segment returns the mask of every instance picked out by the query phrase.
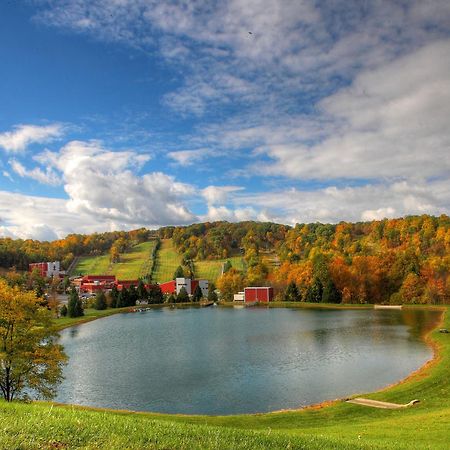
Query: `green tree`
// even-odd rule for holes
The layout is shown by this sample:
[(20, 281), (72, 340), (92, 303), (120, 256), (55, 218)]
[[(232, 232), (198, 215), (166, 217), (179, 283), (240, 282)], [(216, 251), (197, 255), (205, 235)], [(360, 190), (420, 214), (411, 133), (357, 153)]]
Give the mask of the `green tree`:
[(161, 289), (159, 285), (151, 285), (149, 288), (148, 295), (149, 303), (152, 304), (162, 304), (164, 301), (164, 296)]
[(172, 304), (177, 302), (177, 300), (176, 296), (172, 293), (168, 296), (167, 301), (167, 303)]
[(66, 317), (68, 313), (67, 306), (65, 304), (61, 307), (60, 311), (60, 315), (63, 317)]
[(193, 293), (192, 297), (192, 301), (194, 302), (198, 302), (202, 299), (203, 295), (202, 291), (199, 285), (197, 285)]
[(146, 300), (148, 297), (148, 293), (143, 281), (141, 280), (140, 279), (138, 284), (137, 291), (137, 295), (139, 300)]
[(182, 266), (178, 266), (175, 272), (173, 277), (174, 279), (179, 278), (183, 278), (184, 276), (184, 272)]
[(185, 288), (186, 287), (182, 287), (179, 292), (177, 296), (177, 302), (180, 303), (184, 303), (189, 302), (189, 296)]
[(68, 316), (71, 317), (79, 317), (84, 315), (83, 307), (77, 291), (74, 286), (71, 288), (68, 304), (67, 310), (68, 308)]
[(301, 301), (301, 295), (295, 282), (293, 280), (287, 287), (284, 294), (284, 301), (291, 302), (296, 302)]
[(342, 295), (341, 294), (336, 287), (334, 283), (331, 279), (328, 279), (323, 286), (322, 297), (321, 301), (324, 303), (340, 303), (342, 299)]
[(45, 398), (52, 398), (55, 393), (55, 387), (62, 379), (62, 367), (67, 359), (62, 347), (57, 342), (58, 335), (52, 326), (52, 313), (40, 305), (40, 301), (33, 291), (24, 292), (17, 287), (11, 287), (4, 281), (0, 279), (0, 389), (6, 402), (22, 397), (27, 397), (29, 392), (34, 392), (39, 396)]
[(110, 304), (111, 308), (117, 308), (118, 306), (118, 302), (119, 292), (116, 286), (117, 285), (114, 285), (111, 290), (110, 294), (111, 302)]
[(131, 285), (129, 289), (128, 296), (128, 305), (126, 306), (135, 306), (138, 299), (138, 294), (137, 289), (133, 286)]
[(103, 310), (107, 309), (107, 305), (105, 293), (101, 290), (97, 292), (96, 297), (94, 308), (97, 310)]
[(218, 301), (218, 297), (215, 291), (216, 289), (214, 283), (210, 283), (208, 287), (208, 301), (216, 302)]
[(312, 302), (316, 303), (321, 302), (322, 298), (323, 287), (321, 282), (319, 278), (316, 277), (308, 288), (306, 294), (306, 298), (304, 299), (308, 302)]
[(120, 308), (124, 307), (129, 306), (129, 298), (128, 291), (126, 287), (123, 287), (119, 292), (117, 302), (117, 307)]
[(223, 273), (225, 273), (229, 271), (232, 267), (232, 265), (230, 261), (228, 260), (224, 263), (223, 268)]

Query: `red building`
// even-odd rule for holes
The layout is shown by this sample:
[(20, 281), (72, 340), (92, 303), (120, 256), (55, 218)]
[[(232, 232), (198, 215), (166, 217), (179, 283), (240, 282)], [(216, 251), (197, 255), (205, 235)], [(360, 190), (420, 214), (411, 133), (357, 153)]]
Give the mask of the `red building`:
[(208, 296), (208, 280), (202, 279), (179, 278), (178, 278), (175, 279), (177, 280), (173, 280), (160, 284), (160, 288), (164, 294), (178, 294), (183, 286), (189, 295), (193, 294), (197, 286), (200, 286), (203, 296), (206, 297)]
[(53, 262), (45, 262), (33, 263), (29, 264), (29, 272), (37, 271), (41, 277), (49, 277), (58, 276), (62, 274), (59, 261), (55, 261)]
[(175, 294), (176, 292), (176, 282), (177, 281), (173, 280), (171, 281), (170, 281), (163, 283), (160, 284), (161, 292), (162, 290), (163, 294)]
[(273, 300), (274, 292), (272, 287), (246, 287), (244, 290), (244, 302), (247, 303), (258, 302), (267, 303)]

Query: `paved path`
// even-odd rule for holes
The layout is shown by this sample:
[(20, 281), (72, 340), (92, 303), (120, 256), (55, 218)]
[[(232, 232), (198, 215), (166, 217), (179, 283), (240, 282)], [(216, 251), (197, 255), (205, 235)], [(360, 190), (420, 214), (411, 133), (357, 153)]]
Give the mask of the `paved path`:
[(379, 401), (370, 399), (358, 398), (347, 400), (348, 403), (356, 404), (366, 406), (385, 409), (396, 409), (405, 408), (413, 405), (419, 402), (419, 400), (413, 400), (407, 404), (399, 404)]

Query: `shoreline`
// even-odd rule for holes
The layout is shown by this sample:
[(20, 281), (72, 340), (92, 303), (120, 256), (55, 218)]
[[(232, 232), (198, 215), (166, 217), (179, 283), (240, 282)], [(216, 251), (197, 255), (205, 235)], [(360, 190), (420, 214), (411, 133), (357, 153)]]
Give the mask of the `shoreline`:
[[(297, 408), (290, 408), (271, 411), (240, 414), (214, 415), (196, 414), (168, 413), (148, 411), (140, 411), (121, 409), (105, 408), (68, 403), (50, 402), (52, 405), (92, 411), (100, 411), (124, 414), (137, 414), (151, 416), (187, 418), (215, 418), (224, 417), (228, 418), (239, 417), (258, 417), (269, 415), (315, 411), (334, 406), (348, 399), (363, 395), (367, 397), (380, 395), (396, 387), (402, 386), (419, 378), (429, 376), (426, 372), (436, 367), (442, 359), (442, 345), (432, 338), (432, 333), (442, 326), (449, 311), (449, 307), (436, 305), (403, 305), (405, 310), (414, 310), (419, 309), (441, 311), (440, 317), (436, 324), (424, 333), (422, 337), (424, 342), (432, 351), (432, 356), (419, 367), (402, 379), (374, 391), (366, 393), (351, 394), (349, 397), (333, 399)], [(256, 307), (274, 308), (291, 308), (340, 309), (345, 310), (354, 309), (374, 309), (372, 304), (362, 304), (354, 307), (350, 305), (310, 303), (281, 302), (277, 305), (256, 305)], [(96, 316), (83, 317), (75, 322), (57, 328), (58, 331), (121, 313), (132, 313), (133, 306), (119, 309), (107, 310), (112, 312)], [(166, 307), (180, 309), (199, 306), (191, 303), (183, 303), (181, 304), (166, 304), (146, 305), (153, 309), (157, 309)], [(234, 304), (223, 304), (217, 306), (232, 307)], [(44, 403), (39, 400), (32, 403)]]

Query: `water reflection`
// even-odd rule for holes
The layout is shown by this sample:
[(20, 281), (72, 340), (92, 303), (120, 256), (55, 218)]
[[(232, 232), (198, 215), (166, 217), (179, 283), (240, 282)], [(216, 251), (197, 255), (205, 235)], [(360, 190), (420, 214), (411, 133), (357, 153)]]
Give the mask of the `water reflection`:
[(292, 408), (380, 388), (402, 378), (425, 362), (432, 355), (420, 336), (438, 321), (440, 313), (429, 311), (251, 309), (233, 309), (209, 308), (178, 310), (162, 309), (140, 314), (122, 314), (67, 330), (62, 333), (61, 340), (71, 358), (57, 400), (94, 406), (177, 413), (234, 414)]

